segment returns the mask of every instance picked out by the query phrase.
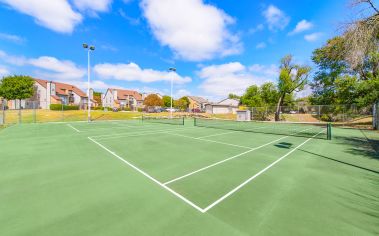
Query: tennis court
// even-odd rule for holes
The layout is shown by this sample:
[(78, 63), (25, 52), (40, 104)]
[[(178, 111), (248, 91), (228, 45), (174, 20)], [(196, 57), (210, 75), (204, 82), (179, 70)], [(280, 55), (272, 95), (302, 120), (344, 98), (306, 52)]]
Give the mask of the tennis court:
[(109, 235), (124, 235), (130, 233), (137, 235), (374, 235), (379, 233), (378, 221), (379, 217), (379, 161), (378, 150), (379, 136), (377, 132), (333, 127), (327, 124), (302, 123), (278, 124), (259, 122), (242, 122), (202, 119), (161, 119), (157, 117), (124, 121), (81, 122), (15, 125), (0, 131), (0, 213), (0, 235), (70, 235), (74, 234)]

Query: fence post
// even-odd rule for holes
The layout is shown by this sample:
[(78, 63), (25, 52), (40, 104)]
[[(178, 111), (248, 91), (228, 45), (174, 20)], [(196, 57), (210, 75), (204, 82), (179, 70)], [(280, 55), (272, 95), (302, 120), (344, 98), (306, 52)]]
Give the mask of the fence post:
[(0, 125), (4, 125), (5, 124), (4, 111), (4, 101), (2, 98), (1, 103), (1, 111), (2, 115), (1, 116)]
[[(18, 117), (18, 123), (21, 124), (22, 123), (22, 119), (21, 114), (22, 116), (21, 111), (21, 100), (20, 99), (18, 100), (19, 102)], [(15, 101), (17, 101), (16, 99)]]
[(61, 118), (62, 120), (60, 121), (64, 122), (64, 111), (63, 104), (61, 104), (61, 111), (62, 115)]
[(7, 101), (5, 98), (3, 101), (3, 110), (2, 108), (3, 112), (2, 110), (3, 114), (3, 123), (5, 126), (6, 122), (6, 111), (5, 111), (7, 107), (8, 102)]
[(374, 102), (373, 109), (373, 129), (375, 130), (379, 130), (379, 101), (375, 103)]
[(33, 101), (33, 108), (32, 106), (33, 110), (33, 122), (36, 123), (36, 101)]

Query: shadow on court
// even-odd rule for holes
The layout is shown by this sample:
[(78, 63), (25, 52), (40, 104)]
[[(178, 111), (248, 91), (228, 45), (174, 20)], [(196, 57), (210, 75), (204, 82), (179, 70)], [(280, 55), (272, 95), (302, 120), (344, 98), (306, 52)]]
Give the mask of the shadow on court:
[(279, 148), (289, 149), (294, 145), (292, 143), (284, 142), (280, 142), (280, 143), (273, 145)]
[(339, 160), (329, 157), (319, 154), (308, 151), (302, 149), (298, 149), (298, 150), (306, 153), (311, 154), (316, 157), (323, 158), (325, 160), (327, 160), (335, 162), (346, 165), (356, 168), (358, 168), (362, 170), (368, 171), (377, 174), (379, 174), (379, 171), (370, 169), (365, 167), (364, 167), (349, 163)]

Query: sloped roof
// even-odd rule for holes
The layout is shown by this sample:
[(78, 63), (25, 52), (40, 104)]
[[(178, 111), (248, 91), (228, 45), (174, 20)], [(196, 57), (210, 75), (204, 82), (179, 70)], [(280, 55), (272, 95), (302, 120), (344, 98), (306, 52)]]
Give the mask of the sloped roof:
[(208, 100), (204, 99), (204, 98), (196, 96), (188, 96), (188, 98), (189, 98), (195, 101), (195, 102), (202, 103), (209, 103)]
[(61, 98), (55, 95), (51, 95), (51, 97), (52, 97), (56, 100), (61, 101)]
[(234, 106), (238, 106), (240, 101), (237, 99), (226, 98), (226, 99), (222, 100), (216, 104), (220, 105), (225, 105)]
[[(65, 90), (70, 90), (76, 93), (78, 96), (83, 97), (87, 97), (86, 93), (85, 93), (81, 90), (75, 86), (73, 85), (57, 82), (52, 81), (55, 85), (55, 89), (57, 94), (62, 95), (67, 95), (65, 92)], [(45, 88), (47, 88), (47, 83), (50, 81), (38, 79), (33, 79), (37, 82), (42, 86)]]
[(132, 96), (137, 100), (142, 101), (143, 99), (142, 100), (142, 95), (136, 91), (132, 90), (116, 89), (110, 89), (113, 90), (117, 91), (117, 100), (123, 100), (127, 99), (128, 96)]

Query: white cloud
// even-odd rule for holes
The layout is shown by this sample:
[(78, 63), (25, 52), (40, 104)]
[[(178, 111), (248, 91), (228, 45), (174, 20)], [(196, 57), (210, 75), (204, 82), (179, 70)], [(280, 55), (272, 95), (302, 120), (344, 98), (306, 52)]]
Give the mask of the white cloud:
[(173, 94), (173, 98), (178, 99), (182, 97), (191, 95), (191, 92), (185, 89), (181, 89), (174, 91), (175, 93)]
[(290, 35), (296, 34), (310, 29), (314, 26), (313, 25), (312, 23), (307, 21), (308, 20), (300, 20), (302, 21), (298, 22), (294, 30), (289, 33), (289, 35)]
[[(45, 70), (50, 72), (46, 73), (50, 79), (51, 78), (56, 78), (69, 80), (70, 79), (78, 79), (83, 77), (86, 73), (86, 71), (82, 68), (77, 67), (73, 62), (66, 60), (58, 60), (58, 59), (54, 57), (42, 56), (43, 57), (36, 58), (32, 58), (27, 61), (28, 64), (38, 68), (44, 69)], [(54, 74), (49, 74), (52, 72)]]
[(110, 44), (104, 44), (100, 46), (101, 49), (106, 51), (117, 52), (118, 50), (119, 49), (114, 46)]
[[(113, 85), (105, 83), (104, 81), (98, 80), (92, 80), (90, 86), (91, 84), (91, 88), (97, 91), (105, 91), (109, 88), (118, 88), (123, 89), (119, 86)], [(87, 81), (81, 80), (69, 80), (67, 81), (62, 81), (65, 83), (71, 84), (75, 85), (80, 88), (84, 91), (87, 91), (88, 86)]]
[(290, 18), (281, 10), (275, 6), (273, 5), (269, 5), (267, 9), (263, 11), (263, 15), (265, 18), (269, 28), (272, 31), (282, 30), (287, 26), (290, 21)]
[(8, 69), (4, 67), (0, 66), (0, 78), (4, 77), (5, 76), (10, 75), (10, 73)]
[(10, 55), (5, 52), (1, 50), (0, 51), (0, 59), (5, 62), (14, 65), (21, 66), (25, 64), (27, 59), (26, 58), (22, 56), (18, 56)]
[[(268, 81), (274, 81), (278, 79), (279, 75), (279, 67), (273, 64), (269, 65), (254, 64), (247, 69), (257, 77), (261, 78), (265, 78)], [(264, 82), (266, 82), (265, 80)]]
[(315, 32), (317, 33), (308, 34), (304, 36), (304, 39), (309, 42), (314, 42), (320, 39), (323, 35), (323, 33), (319, 32)]
[(108, 11), (113, 0), (73, 0), (74, 5), (80, 10), (83, 11), (88, 10), (86, 11), (101, 12), (106, 12)]
[(176, 55), (183, 59), (194, 61), (198, 61), (210, 59), (219, 56), (224, 56), (241, 53), (242, 49), (242, 45), (238, 36), (229, 32), (227, 26), (234, 23), (234, 19), (216, 7), (205, 3), (201, 0), (184, 0), (180, 1), (162, 0), (143, 0), (141, 4), (142, 9), (154, 35), (161, 44), (170, 47)]
[(226, 97), (230, 92), (238, 95), (242, 95), (246, 89), (248, 87), (254, 84), (260, 85), (266, 82), (272, 81), (270, 82), (276, 81), (279, 73), (278, 67), (274, 65), (269, 65), (269, 66), (257, 64), (247, 67), (238, 62), (226, 63), (228, 64), (214, 65), (204, 67), (198, 72), (198, 76), (204, 80), (199, 86), (202, 91), (204, 91), (204, 96), (211, 98), (212, 101)]
[(307, 97), (311, 95), (313, 91), (311, 88), (311, 86), (307, 85), (305, 85), (304, 89), (300, 91), (295, 93), (295, 97), (298, 98), (302, 98)]
[(265, 42), (261, 42), (257, 44), (256, 47), (258, 49), (262, 49), (266, 47), (267, 46)]
[(248, 30), (248, 34), (253, 34), (257, 32), (262, 31), (264, 29), (264, 25), (262, 24), (258, 24), (260, 25), (255, 26), (257, 27), (251, 28)]
[(36, 23), (52, 30), (62, 33), (71, 33), (76, 25), (82, 21), (82, 15), (74, 11), (66, 0), (0, 0), (0, 1), (5, 3), (14, 9), (20, 12), (31, 16), (35, 19)]
[(147, 83), (162, 81), (171, 81), (172, 78), (175, 83), (184, 83), (192, 81), (190, 77), (183, 77), (173, 72), (163, 71), (159, 71), (151, 69), (144, 69), (140, 68), (137, 64), (133, 63), (125, 64), (119, 63), (121, 64), (115, 64), (105, 63), (103, 64), (99, 64), (95, 65), (94, 70), (98, 75), (107, 78), (126, 81), (137, 81)]
[(138, 18), (134, 18), (126, 14), (126, 13), (123, 9), (119, 9), (119, 11), (118, 11), (121, 16), (122, 17), (127, 20), (130, 24), (135, 26), (140, 24), (140, 19)]
[(26, 40), (22, 37), (16, 35), (4, 33), (0, 33), (0, 39), (3, 40), (9, 41), (12, 42), (19, 44), (23, 44)]
[(35, 73), (44, 78), (53, 79), (67, 80), (74, 79), (80, 79), (86, 74), (86, 70), (77, 66), (73, 62), (66, 60), (60, 60), (54, 57), (43, 56), (36, 58), (27, 58), (22, 56), (18, 56), (10, 55), (0, 50), (0, 60), (9, 64), (17, 66), (31, 66), (35, 69), (38, 69)]

